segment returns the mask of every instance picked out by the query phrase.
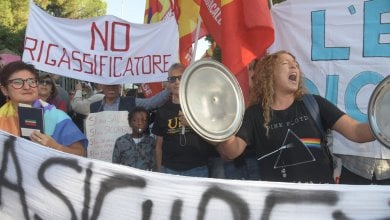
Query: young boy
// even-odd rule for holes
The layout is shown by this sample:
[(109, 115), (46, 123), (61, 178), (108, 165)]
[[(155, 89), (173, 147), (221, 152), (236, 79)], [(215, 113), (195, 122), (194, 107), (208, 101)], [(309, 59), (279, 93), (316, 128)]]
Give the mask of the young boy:
[(156, 165), (155, 160), (155, 139), (149, 135), (149, 129), (148, 125), (149, 121), (149, 114), (147, 110), (143, 107), (135, 107), (130, 113), (128, 119), (129, 125), (132, 129), (132, 134), (128, 133), (120, 137), (116, 140), (113, 152), (112, 162), (124, 165), (127, 165), (136, 168), (146, 170), (155, 170)]

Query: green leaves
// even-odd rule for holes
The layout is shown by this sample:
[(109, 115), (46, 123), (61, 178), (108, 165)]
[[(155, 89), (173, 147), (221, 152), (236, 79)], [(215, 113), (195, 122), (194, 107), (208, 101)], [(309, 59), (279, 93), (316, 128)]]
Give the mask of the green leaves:
[[(26, 25), (27, 25), (29, 5), (29, 0), (20, 0), (16, 1), (12, 0), (0, 0), (0, 50), (6, 48), (18, 54), (22, 54)], [(105, 1), (101, 0), (35, 0), (35, 4), (39, 5), (44, 10), (50, 14), (57, 17), (70, 18), (75, 19), (88, 18), (105, 15), (107, 6)]]

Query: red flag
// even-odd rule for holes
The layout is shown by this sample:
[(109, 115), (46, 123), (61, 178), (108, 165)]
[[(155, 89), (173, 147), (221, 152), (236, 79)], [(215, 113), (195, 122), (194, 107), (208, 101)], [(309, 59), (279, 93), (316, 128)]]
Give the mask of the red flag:
[(267, 0), (201, 0), (200, 13), (205, 24), (211, 35), (222, 50), (222, 63), (228, 67), (236, 75), (245, 68), (254, 59), (264, 54), (266, 50), (274, 41), (274, 30), (272, 20), (268, 6)]
[[(173, 9), (178, 23), (180, 40), (179, 45), (180, 60), (181, 64), (186, 66), (191, 63), (192, 55), (192, 45), (196, 38), (196, 30), (200, 13), (199, 14), (200, 6), (198, 0), (175, 0), (174, 7)], [(200, 31), (198, 37), (198, 39), (206, 35), (207, 33), (205, 26), (202, 24), (200, 27)]]
[(172, 5), (173, 3), (169, 0), (146, 0), (145, 12), (144, 17), (144, 23), (148, 23), (146, 24), (158, 22), (162, 20), (167, 16), (171, 15), (172, 10)]
[[(180, 61), (183, 65), (187, 65), (191, 62), (192, 54), (192, 44), (195, 40), (196, 36), (196, 30), (199, 17), (200, 16), (199, 11), (200, 9), (199, 0), (147, 0), (145, 12), (144, 23), (150, 23), (157, 22), (163, 19), (167, 16), (174, 14), (178, 24), (179, 34), (179, 53)], [(207, 32), (205, 27), (203, 23), (200, 27), (198, 38), (205, 36)]]
[[(178, 24), (179, 32), (179, 51), (180, 63), (186, 66), (191, 63), (192, 55), (192, 44), (195, 40), (196, 36), (196, 29), (198, 21), (200, 7), (199, 0), (146, 0), (145, 14), (144, 19), (144, 23), (150, 23), (157, 22), (163, 20), (166, 16), (170, 16), (174, 14)], [(150, 83), (148, 84), (144, 84), (141, 88), (145, 96), (148, 97), (152, 96), (163, 89), (161, 83)], [(204, 37), (207, 33), (205, 26), (201, 25), (199, 34), (198, 38)]]
[(139, 88), (142, 93), (143, 93), (145, 98), (147, 98), (151, 97), (155, 95), (163, 89), (163, 83), (161, 82), (157, 82), (153, 83), (147, 83), (141, 84), (141, 86)]

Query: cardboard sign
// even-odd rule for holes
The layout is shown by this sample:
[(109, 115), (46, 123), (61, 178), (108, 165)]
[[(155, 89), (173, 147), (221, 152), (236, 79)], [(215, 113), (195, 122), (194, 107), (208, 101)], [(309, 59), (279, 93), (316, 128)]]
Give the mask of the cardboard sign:
[(128, 111), (103, 111), (96, 113), (90, 113), (86, 119), (85, 124), (86, 125), (85, 129), (87, 137), (89, 141), (88, 150), (88, 157), (91, 158), (111, 162), (114, 145), (117, 138), (127, 133), (131, 133), (131, 129), (127, 120), (128, 116)]

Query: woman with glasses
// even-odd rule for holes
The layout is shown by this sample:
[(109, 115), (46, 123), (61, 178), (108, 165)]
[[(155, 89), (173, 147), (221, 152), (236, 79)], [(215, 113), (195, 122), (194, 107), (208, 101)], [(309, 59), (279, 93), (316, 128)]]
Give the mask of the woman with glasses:
[(50, 148), (77, 155), (86, 156), (86, 150), (88, 142), (84, 135), (72, 121), (66, 113), (38, 98), (38, 73), (34, 66), (21, 61), (17, 61), (7, 64), (2, 70), (0, 76), (0, 86), (1, 90), (8, 99), (7, 103), (0, 108), (0, 129), (17, 136), (21, 136), (17, 110), (19, 104), (30, 105), (36, 108), (42, 108), (44, 113), (44, 133), (34, 130), (30, 136), (30, 140)]
[(54, 105), (58, 109), (62, 110), (66, 113), (66, 102), (57, 98), (58, 93), (57, 88), (56, 88), (54, 79), (48, 74), (39, 77), (38, 86), (38, 90), (39, 98), (48, 103)]

